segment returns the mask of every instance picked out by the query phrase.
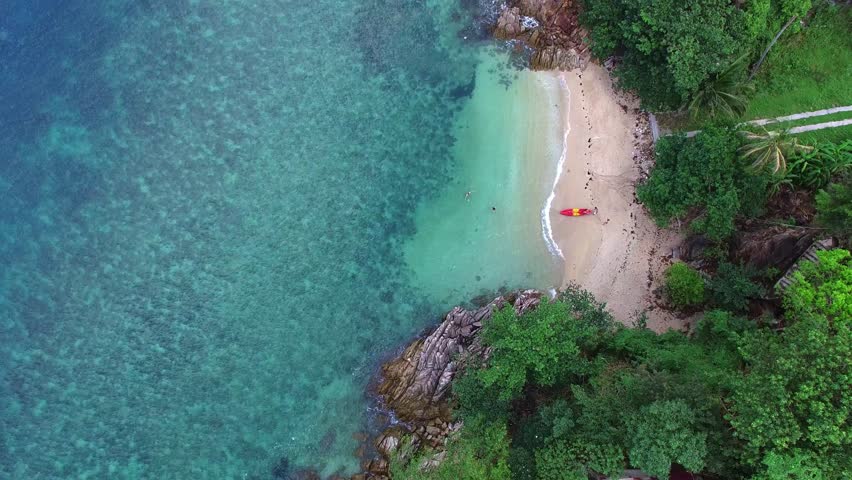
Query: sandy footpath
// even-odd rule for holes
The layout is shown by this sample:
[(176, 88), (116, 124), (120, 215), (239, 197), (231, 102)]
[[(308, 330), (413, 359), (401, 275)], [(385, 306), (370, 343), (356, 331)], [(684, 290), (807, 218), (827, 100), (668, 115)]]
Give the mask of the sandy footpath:
[[(576, 283), (593, 293), (598, 300), (605, 302), (619, 321), (629, 324), (637, 311), (647, 311), (649, 328), (660, 331), (670, 328), (682, 328), (684, 322), (655, 307), (654, 289), (658, 287), (669, 256), (678, 239), (673, 232), (658, 229), (634, 198), (634, 186), (639, 178), (639, 171), (634, 159), (634, 133), (639, 123), (635, 105), (614, 92), (607, 72), (599, 65), (589, 64), (585, 71), (559, 72), (567, 99), (563, 113), (566, 126), (565, 159), (550, 213), (554, 238), (565, 257), (564, 284)], [(598, 216), (568, 218), (559, 215), (559, 209), (598, 207)]]

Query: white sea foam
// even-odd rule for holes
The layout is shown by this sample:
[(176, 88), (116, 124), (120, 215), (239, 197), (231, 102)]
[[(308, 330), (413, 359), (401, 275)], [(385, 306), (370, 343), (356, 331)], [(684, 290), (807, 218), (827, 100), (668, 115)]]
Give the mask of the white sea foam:
[(539, 23), (535, 18), (527, 16), (522, 16), (522, 20), (521, 23), (524, 28), (524, 29), (528, 30), (537, 28), (539, 25)]
[[(566, 115), (566, 128), (563, 138), (561, 155), (557, 165), (552, 188), (541, 212), (542, 234), (545, 242), (550, 253), (564, 259), (563, 253), (554, 239), (550, 217), (550, 212), (555, 195), (555, 191), (560, 179), (565, 161), (567, 157), (568, 147), (568, 136), (570, 132), (570, 120)], [(563, 89), (567, 92), (566, 99), (568, 108), (565, 110), (570, 112), (571, 102), (571, 94), (570, 90), (562, 77), (560, 77), (560, 83)]]

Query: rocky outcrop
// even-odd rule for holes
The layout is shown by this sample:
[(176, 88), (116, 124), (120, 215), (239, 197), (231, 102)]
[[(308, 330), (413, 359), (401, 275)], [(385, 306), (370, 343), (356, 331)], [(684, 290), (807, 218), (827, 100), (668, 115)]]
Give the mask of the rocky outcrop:
[(494, 37), (502, 39), (510, 39), (522, 41), (535, 50), (529, 63), (532, 69), (547, 69), (568, 70), (585, 68), (589, 58), (589, 54), (585, 39), (588, 33), (578, 25), (579, 7), (573, 0), (516, 0), (502, 10), (494, 30)]
[(799, 229), (789, 229), (782, 227), (774, 227), (757, 231), (739, 233), (735, 238), (732, 251), (733, 257), (740, 263), (745, 264), (757, 269), (773, 268), (781, 272), (787, 270), (799, 256), (803, 254), (812, 243), (814, 239), (813, 233)]
[(518, 7), (513, 7), (511, 8), (507, 8), (502, 11), (495, 27), (494, 36), (499, 39), (514, 39), (526, 31), (523, 22), (524, 17), (521, 15)]
[(421, 469), (435, 468), (442, 461), (448, 437), (462, 428), (462, 422), (452, 420), (449, 396), (451, 383), (457, 372), (464, 368), (465, 362), (472, 359), (487, 360), (490, 350), (482, 344), (478, 334), (495, 310), (510, 304), (519, 315), (536, 307), (545, 295), (532, 289), (499, 296), (483, 307), (473, 310), (455, 307), (431, 333), (413, 342), (398, 356), (383, 365), (377, 391), (384, 407), (392, 412), (399, 422), (387, 428), (372, 442), (379, 455), (364, 462), (365, 472), (352, 477), (354, 479), (387, 479), (390, 458), (395, 455), (406, 457), (414, 454), (422, 447), (434, 448), (434, 453), (422, 461)]
[(587, 60), (583, 57), (573, 48), (566, 49), (551, 45), (546, 47), (538, 49), (533, 55), (531, 62), (537, 69), (558, 70), (567, 70), (580, 69), (584, 68)]
[(511, 303), (519, 314), (538, 305), (542, 294), (536, 291), (528, 290), (521, 293), (498, 297), (486, 306), (473, 311), (456, 307), (448, 313), (441, 324), (430, 335), (411, 343), (399, 357), (382, 366), (382, 380), (378, 387), (378, 392), (386, 404), (402, 422), (427, 422), (437, 419), (450, 421), (450, 413), (446, 398), (452, 379), (469, 354), (481, 357), (486, 354), (476, 335), (491, 316), (493, 311)]

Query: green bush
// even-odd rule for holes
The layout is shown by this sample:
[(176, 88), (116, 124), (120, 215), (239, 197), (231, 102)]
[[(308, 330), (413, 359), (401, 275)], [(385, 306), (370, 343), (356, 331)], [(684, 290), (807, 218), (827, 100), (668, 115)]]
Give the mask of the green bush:
[(704, 302), (705, 292), (705, 285), (704, 280), (699, 272), (685, 264), (679, 262), (670, 266), (666, 272), (666, 291), (669, 298), (676, 307), (681, 308), (698, 305)]
[(726, 262), (721, 262), (716, 273), (709, 281), (707, 287), (711, 301), (716, 307), (733, 312), (743, 312), (748, 305), (749, 299), (760, 297), (764, 292), (763, 288), (751, 280), (755, 273), (746, 268)]
[(727, 418), (742, 443), (743, 461), (757, 468), (766, 468), (766, 475), (758, 478), (777, 479), (779, 470), (794, 468), (812, 474), (817, 464), (825, 478), (852, 478), (852, 465), (849, 454), (852, 444), (852, 404), (849, 400), (852, 383), (849, 376), (849, 360), (852, 349), (852, 256), (848, 251), (838, 249), (818, 253), (819, 263), (804, 263), (783, 295), (786, 325), (782, 331), (775, 332), (765, 328), (740, 334), (738, 340), (738, 349), (746, 363), (746, 373), (727, 400), (729, 406)]
[(815, 222), (827, 229), (833, 235), (838, 237), (847, 244), (852, 244), (852, 182), (848, 182), (829, 185), (827, 189), (819, 192), (816, 196), (817, 213)]
[(816, 252), (819, 262), (804, 262), (794, 276), (793, 282), (785, 292), (783, 303), (788, 315), (797, 319), (816, 315), (824, 317), (831, 322), (839, 329), (843, 326), (852, 327), (852, 255), (849, 251), (841, 249)]
[(508, 465), (509, 439), (505, 424), (495, 423), (482, 423), (471, 419), (457, 436), (451, 438), (446, 447), (446, 457), (435, 470), (422, 471), (420, 467), (423, 461), (434, 455), (433, 451), (427, 450), (406, 461), (401, 460), (398, 455), (391, 459), (391, 475), (394, 480), (504, 480), (511, 477)]
[(543, 448), (537, 449), (535, 453), (535, 462), (538, 480), (587, 480), (590, 476), (590, 470), (615, 478), (622, 473), (625, 465), (623, 454), (619, 448), (611, 445), (584, 445), (574, 444), (562, 441), (554, 441), (549, 443)]
[(673, 219), (694, 218), (690, 225), (693, 230), (704, 234), (712, 240), (722, 240), (730, 236), (734, 229), (734, 221), (737, 215), (753, 216), (759, 213), (765, 201), (769, 179), (767, 175), (751, 173), (738, 156), (737, 152), (742, 140), (732, 129), (709, 128), (691, 139), (681, 136), (662, 137), (656, 144), (656, 164), (646, 182), (637, 188), (637, 196), (660, 226), (668, 226)]
[(847, 140), (839, 144), (828, 142), (818, 143), (811, 151), (802, 151), (796, 154), (788, 163), (786, 178), (793, 184), (797, 186), (814, 190), (825, 188), (834, 177), (852, 169), (852, 140)]

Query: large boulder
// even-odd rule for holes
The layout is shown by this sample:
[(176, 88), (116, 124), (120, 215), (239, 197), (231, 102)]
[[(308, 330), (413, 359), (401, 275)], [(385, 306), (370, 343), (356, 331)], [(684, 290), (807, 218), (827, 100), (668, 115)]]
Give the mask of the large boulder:
[(751, 232), (745, 232), (738, 235), (734, 242), (733, 255), (738, 262), (746, 264), (757, 269), (773, 268), (782, 273), (788, 269), (808, 248), (813, 243), (814, 237), (813, 233), (799, 229), (786, 229), (782, 227), (773, 228)]
[(531, 68), (539, 70), (563, 70), (584, 69), (589, 59), (589, 54), (586, 39), (587, 33), (579, 24), (579, 7), (571, 0), (515, 0), (503, 9), (494, 28), (494, 37), (502, 39), (513, 39), (522, 41), (534, 50), (530, 63)]
[(512, 39), (524, 32), (523, 18), (516, 6), (512, 8), (507, 8), (502, 11), (494, 31), (494, 36), (499, 39)]
[(531, 68), (538, 70), (565, 70), (584, 69), (588, 59), (572, 48), (564, 48), (551, 45), (536, 50), (531, 59)]

